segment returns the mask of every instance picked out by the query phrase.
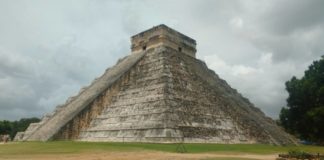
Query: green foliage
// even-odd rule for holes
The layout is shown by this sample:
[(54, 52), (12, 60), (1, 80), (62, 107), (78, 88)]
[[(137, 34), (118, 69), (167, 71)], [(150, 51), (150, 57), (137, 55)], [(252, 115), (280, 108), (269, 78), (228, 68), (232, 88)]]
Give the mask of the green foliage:
[(287, 99), (287, 107), (282, 108), (280, 115), (280, 120), (281, 124), (287, 131), (296, 135), (303, 139), (311, 141), (318, 142), (324, 145), (324, 79), (324, 56), (319, 60), (313, 62), (305, 72), (304, 76), (300, 80), (294, 77), (289, 81), (286, 82), (286, 89), (290, 95)]
[(9, 121), (3, 120), (5, 121), (0, 121), (0, 134), (9, 134), (11, 131), (11, 127), (12, 129), (11, 123)]
[(11, 122), (6, 120), (2, 121), (0, 121), (0, 134), (9, 134), (11, 138), (12, 139), (13, 139), (17, 132), (21, 131), (25, 131), (29, 125), (31, 123), (38, 122), (41, 120), (38, 118), (23, 118), (18, 121), (15, 121)]
[(309, 159), (313, 158), (313, 155), (309, 153), (299, 150), (290, 150), (288, 153), (289, 157), (291, 157), (299, 159)]

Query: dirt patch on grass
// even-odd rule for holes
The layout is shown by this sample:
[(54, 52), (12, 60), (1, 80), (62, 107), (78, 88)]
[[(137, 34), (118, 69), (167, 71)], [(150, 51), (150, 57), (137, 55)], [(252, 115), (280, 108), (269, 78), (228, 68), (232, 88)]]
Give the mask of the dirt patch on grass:
[(148, 160), (146, 159), (155, 160), (199, 160), (206, 159), (211, 160), (213, 159), (232, 158), (235, 160), (243, 159), (246, 160), (250, 159), (263, 160), (274, 160), (277, 155), (264, 155), (242, 154), (238, 154), (234, 155), (226, 154), (207, 153), (201, 154), (183, 154), (177, 153), (155, 152), (140, 151), (138, 152), (106, 152), (90, 153), (68, 154), (47, 154), (25, 155), (7, 155), (3, 158), (0, 154), (0, 159), (13, 160), (45, 160), (43, 159), (50, 160)]

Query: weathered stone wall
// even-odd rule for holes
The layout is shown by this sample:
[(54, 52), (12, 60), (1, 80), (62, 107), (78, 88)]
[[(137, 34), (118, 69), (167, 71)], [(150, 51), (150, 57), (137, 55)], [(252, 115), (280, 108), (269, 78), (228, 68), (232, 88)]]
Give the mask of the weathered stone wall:
[[(169, 108), (170, 115), (172, 122), (181, 132), (185, 142), (214, 143), (251, 143), (255, 142), (254, 139), (248, 139), (243, 133), (243, 132), (236, 124), (229, 115), (228, 115), (220, 108), (221, 102), (219, 95), (212, 93), (211, 89), (202, 78), (197, 75), (191, 67), (189, 63), (201, 63), (196, 59), (185, 55), (171, 48), (166, 48), (165, 53), (168, 57), (165, 66), (168, 75), (168, 81), (165, 94)], [(185, 56), (188, 59), (184, 59)]]
[[(257, 141), (253, 138), (247, 137), (247, 135), (227, 113), (223, 110), (222, 106), (224, 105), (222, 97), (224, 93), (221, 91), (212, 91), (218, 88), (213, 88), (206, 82), (205, 77), (200, 77), (196, 71), (205, 72), (201, 67), (201, 62), (196, 59), (182, 55), (178, 52), (170, 48), (168, 50), (169, 57), (166, 65), (171, 75), (168, 86), (168, 101), (172, 111), (176, 117), (175, 122), (183, 134), (185, 142), (198, 142), (221, 143), (254, 143)], [(191, 68), (193, 67), (199, 67), (197, 68)], [(217, 82), (217, 79), (213, 80)], [(236, 107), (235, 105), (230, 107)]]
[(164, 93), (166, 89), (167, 77), (164, 65), (166, 61), (167, 55), (161, 55), (162, 51), (165, 47), (159, 47), (147, 50), (143, 59), (120, 79), (121, 84), (113, 84), (118, 86), (120, 91), (113, 99), (111, 104), (106, 106), (102, 114), (92, 121), (89, 128), (80, 134), (80, 139), (84, 141), (130, 141), (153, 142), (172, 142), (177, 140), (182, 137), (179, 131), (175, 128), (175, 124), (169, 122), (168, 116), (169, 117), (168, 106), (167, 106)]
[(183, 120), (183, 126), (186, 126), (180, 130), (184, 133), (185, 141), (191, 142), (196, 141), (202, 142), (202, 139), (207, 139), (208, 142), (227, 143), (257, 143), (288, 144), (295, 143), (294, 139), (275, 124), (274, 121), (264, 115), (259, 109), (255, 107), (245, 98), (235, 90), (230, 87), (225, 81), (221, 79), (202, 62), (189, 56), (182, 55), (173, 49), (169, 49), (168, 53), (170, 54), (169, 62), (170, 69), (173, 76), (173, 84), (169, 91), (171, 100), (175, 100), (175, 111), (181, 112)]
[(41, 122), (36, 126), (36, 129), (31, 132), (28, 136), (24, 137), (24, 140), (35, 141), (39, 140), (44, 141), (51, 139), (56, 134), (74, 118), (91, 103), (102, 93), (108, 88), (123, 75), (144, 56), (144, 52), (140, 53), (134, 54), (128, 56), (119, 61), (113, 68), (107, 69), (105, 73), (99, 78), (94, 81), (91, 85), (84, 89), (82, 89), (80, 93), (76, 96), (67, 101), (67, 103), (60, 107), (52, 114), (47, 117), (49, 118), (43, 118)]
[[(120, 90), (114, 97), (110, 104), (105, 106), (103, 112), (92, 121), (89, 128), (81, 132), (80, 136), (80, 140), (87, 141), (110, 141), (165, 142), (176, 142), (181, 141), (193, 143), (263, 143), (279, 144), (293, 143), (292, 139), (269, 119), (258, 109), (228, 85), (225, 81), (221, 79), (202, 62), (166, 46), (160, 46), (160, 47), (148, 50), (143, 59), (119, 80), (126, 83), (116, 83)], [(264, 128), (265, 126), (272, 129)]]
[(119, 86), (122, 81), (118, 81), (116, 85), (113, 85), (106, 90), (108, 91), (106, 91), (97, 97), (97, 99), (84, 109), (61, 129), (53, 138), (54, 140), (71, 139), (78, 139), (81, 131), (87, 129), (89, 126), (91, 121), (95, 119), (102, 111), (105, 107), (111, 104), (112, 100), (119, 91)]
[(24, 136), (24, 132), (17, 132), (14, 138), (14, 141), (22, 141)]

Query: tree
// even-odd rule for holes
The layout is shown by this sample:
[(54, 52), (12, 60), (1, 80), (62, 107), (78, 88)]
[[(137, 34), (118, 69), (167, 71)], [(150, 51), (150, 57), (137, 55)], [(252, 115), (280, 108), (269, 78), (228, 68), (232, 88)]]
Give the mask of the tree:
[(11, 130), (11, 123), (9, 121), (5, 120), (4, 121), (0, 121), (0, 134), (9, 134)]
[(282, 107), (280, 114), (280, 121), (282, 126), (289, 132), (298, 136), (303, 139), (321, 143), (324, 144), (324, 56), (319, 60), (313, 62), (305, 72), (304, 76), (300, 79), (292, 76), (291, 80), (286, 82), (286, 89), (290, 96), (287, 99), (287, 107)]

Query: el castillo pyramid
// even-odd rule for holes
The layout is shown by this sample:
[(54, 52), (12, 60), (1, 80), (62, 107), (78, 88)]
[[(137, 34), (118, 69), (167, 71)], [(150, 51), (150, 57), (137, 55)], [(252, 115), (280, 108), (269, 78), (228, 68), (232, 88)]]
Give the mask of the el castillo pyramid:
[(45, 115), (40, 122), (31, 124), (26, 131), (17, 134), (16, 140), (31, 141), (66, 140), (93, 141), (142, 142), (156, 142), (160, 143), (171, 142), (200, 143), (261, 143), (281, 145), (295, 143), (295, 139), (286, 133), (261, 111), (234, 89), (232, 88), (213, 71), (209, 69), (203, 61), (195, 58), (196, 50), (196, 41), (164, 25), (159, 25), (131, 37), (131, 54), (119, 60), (116, 65), (107, 69), (103, 75), (92, 82), (88, 87), (82, 88), (78, 95), (68, 99), (64, 105), (57, 106), (53, 113)]

